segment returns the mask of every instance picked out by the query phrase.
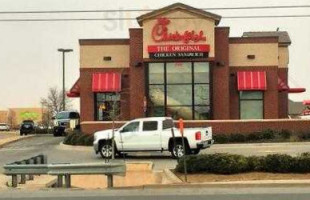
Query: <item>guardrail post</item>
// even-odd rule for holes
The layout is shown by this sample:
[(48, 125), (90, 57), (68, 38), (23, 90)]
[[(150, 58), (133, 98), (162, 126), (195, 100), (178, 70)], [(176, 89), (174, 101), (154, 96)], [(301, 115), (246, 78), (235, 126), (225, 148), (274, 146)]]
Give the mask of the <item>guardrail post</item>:
[(17, 187), (18, 183), (17, 182), (17, 175), (12, 175), (12, 187)]
[(57, 187), (62, 187), (63, 185), (63, 175), (58, 175), (57, 180)]
[[(25, 174), (21, 174), (20, 184), (25, 184), (26, 182), (26, 175)], [(25, 161), (21, 161), (21, 165), (22, 163), (23, 165), (27, 163)]]
[(65, 184), (66, 188), (70, 188), (71, 186), (71, 178), (70, 174), (66, 174), (65, 177)]
[(47, 164), (47, 156), (43, 154), (41, 154), (38, 156), (41, 160), (40, 163), (43, 164)]
[[(30, 166), (32, 164), (34, 164), (34, 160), (32, 157), (30, 160), (29, 158), (29, 162)], [(34, 180), (34, 176), (31, 174), (29, 174), (29, 180)]]
[(113, 186), (113, 175), (107, 175), (107, 186), (108, 188), (112, 188)]

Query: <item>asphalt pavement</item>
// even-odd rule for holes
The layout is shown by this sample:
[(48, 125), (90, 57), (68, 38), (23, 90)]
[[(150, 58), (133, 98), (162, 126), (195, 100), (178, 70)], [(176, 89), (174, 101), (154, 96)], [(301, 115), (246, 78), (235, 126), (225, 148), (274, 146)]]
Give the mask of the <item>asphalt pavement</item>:
[[(95, 154), (92, 147), (74, 147), (62, 148), (59, 144), (63, 141), (63, 137), (54, 137), (51, 135), (37, 135), (37, 136), (23, 140), (22, 140), (6, 145), (0, 149), (0, 164), (1, 166), (5, 164), (31, 157), (40, 153), (46, 154), (48, 157), (48, 163), (74, 163), (97, 162), (102, 162), (104, 161), (100, 156)], [(293, 143), (275, 143), (243, 144), (215, 144), (209, 149), (201, 151), (202, 154), (215, 153), (230, 153), (246, 155), (265, 155), (273, 153), (284, 153), (292, 155), (296, 155), (305, 152), (310, 152), (310, 142), (298, 142)], [(176, 159), (172, 159), (169, 152), (159, 153), (161, 152), (139, 152), (126, 155), (126, 161), (150, 161), (154, 163), (154, 170), (161, 170), (167, 168), (174, 168), (177, 163)], [(0, 167), (0, 173), (4, 170)], [(120, 160), (124, 158), (116, 158)]]
[(13, 190), (3, 191), (0, 196), (0, 199), (33, 200), (74, 200), (97, 200), (101, 199), (112, 200), (138, 200), (146, 199), (155, 200), (159, 199), (180, 200), (190, 200), (194, 199), (201, 200), (209, 199), (216, 200), (287, 200), (310, 200), (310, 187), (250, 187), (236, 187), (232, 186), (225, 188), (209, 188), (203, 187), (193, 188), (179, 187), (181, 188), (140, 189), (131, 189), (127, 190), (123, 189), (103, 190), (97, 190), (85, 191), (87, 190), (61, 189), (41, 190), (36, 192), (30, 191), (19, 191)]

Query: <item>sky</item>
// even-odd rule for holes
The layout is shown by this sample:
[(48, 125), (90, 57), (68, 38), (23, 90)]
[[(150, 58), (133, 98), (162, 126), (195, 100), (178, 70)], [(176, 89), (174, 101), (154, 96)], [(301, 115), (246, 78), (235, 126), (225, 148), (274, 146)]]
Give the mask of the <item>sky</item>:
[[(70, 48), (74, 51), (66, 54), (66, 87), (69, 89), (79, 77), (79, 39), (110, 38), (129, 38), (128, 28), (140, 27), (136, 21), (103, 21), (27, 22), (0, 22), (0, 109), (5, 109), (13, 107), (40, 107), (40, 99), (47, 96), (48, 88), (55, 87), (62, 88), (62, 54), (56, 50), (60, 48)], [(310, 5), (310, 0), (233, 0), (187, 0), (181, 1), (158, 0), (154, 1), (140, 0), (131, 1), (119, 0), (0, 0), (0, 11), (9, 11), (86, 10), (106, 10), (111, 9), (115, 10), (134, 9), (155, 9), (179, 2), (198, 8), (259, 6)], [(305, 87), (307, 91), (301, 94), (290, 94), (290, 100), (301, 101), (305, 99), (310, 99), (310, 17), (306, 18), (228, 19), (222, 19), (219, 26), (230, 26), (230, 37), (240, 37), (244, 31), (274, 31), (278, 28), (282, 31), (288, 31), (292, 41), (290, 48), (289, 83), (290, 87)], [(91, 13), (41, 14), (1, 14), (0, 19), (33, 18), (111, 18), (136, 17), (146, 12), (139, 12)], [(296, 8), (291, 9), (245, 10), (211, 10), (210, 12), (223, 16), (268, 15), (281, 15), (310, 14), (310, 8)], [(79, 97), (73, 100), (73, 109), (79, 109)]]

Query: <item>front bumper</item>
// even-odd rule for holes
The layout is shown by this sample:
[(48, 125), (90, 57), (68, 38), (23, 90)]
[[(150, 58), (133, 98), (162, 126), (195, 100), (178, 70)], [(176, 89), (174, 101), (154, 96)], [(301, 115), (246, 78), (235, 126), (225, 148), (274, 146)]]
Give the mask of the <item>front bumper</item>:
[(212, 138), (211, 140), (209, 140), (203, 141), (197, 144), (197, 149), (204, 149), (209, 148), (213, 145), (214, 141)]
[(96, 154), (99, 152), (99, 142), (94, 141), (93, 146), (94, 150)]

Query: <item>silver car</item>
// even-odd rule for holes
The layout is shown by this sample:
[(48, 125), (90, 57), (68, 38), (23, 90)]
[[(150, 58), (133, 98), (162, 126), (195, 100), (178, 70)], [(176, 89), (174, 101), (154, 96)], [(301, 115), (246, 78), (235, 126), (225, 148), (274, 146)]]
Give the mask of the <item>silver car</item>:
[(0, 123), (0, 131), (10, 131), (10, 126), (8, 124), (4, 123)]

